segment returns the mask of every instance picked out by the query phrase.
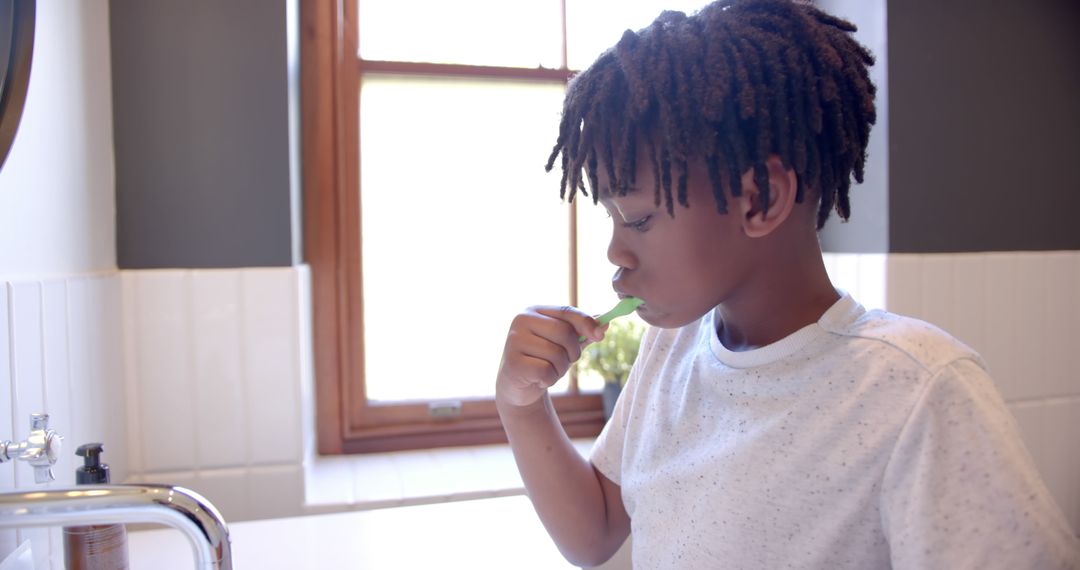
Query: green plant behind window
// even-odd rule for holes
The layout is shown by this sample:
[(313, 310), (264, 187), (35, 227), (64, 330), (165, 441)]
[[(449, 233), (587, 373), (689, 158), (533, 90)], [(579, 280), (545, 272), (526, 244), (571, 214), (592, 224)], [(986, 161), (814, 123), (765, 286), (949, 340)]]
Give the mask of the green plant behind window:
[(628, 374), (637, 356), (642, 335), (644, 331), (644, 325), (632, 319), (620, 319), (610, 323), (603, 340), (586, 347), (578, 364), (581, 370), (592, 371), (600, 375), (606, 383), (624, 384)]

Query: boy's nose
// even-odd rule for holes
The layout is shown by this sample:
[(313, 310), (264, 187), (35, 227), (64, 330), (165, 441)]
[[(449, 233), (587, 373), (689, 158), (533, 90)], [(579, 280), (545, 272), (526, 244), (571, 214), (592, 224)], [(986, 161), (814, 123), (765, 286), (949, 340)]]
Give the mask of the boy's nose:
[(637, 259), (635, 255), (625, 247), (613, 236), (609, 243), (607, 251), (607, 256), (610, 262), (621, 270), (624, 269), (635, 269), (637, 264)]

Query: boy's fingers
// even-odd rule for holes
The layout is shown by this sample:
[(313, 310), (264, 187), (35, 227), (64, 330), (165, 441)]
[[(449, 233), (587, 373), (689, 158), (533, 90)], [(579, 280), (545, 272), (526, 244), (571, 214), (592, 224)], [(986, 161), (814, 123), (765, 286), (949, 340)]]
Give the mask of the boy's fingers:
[(529, 345), (521, 347), (521, 354), (528, 358), (532, 358), (541, 360), (550, 364), (551, 370), (555, 374), (550, 379), (548, 383), (553, 383), (563, 376), (566, 372), (571, 364), (577, 358), (572, 354), (568, 353), (566, 347), (559, 343), (547, 340), (543, 340), (539, 342), (530, 343)]
[(596, 337), (591, 338), (587, 338), (584, 336), (579, 336), (578, 341), (580, 346), (583, 347), (588, 344), (593, 342), (597, 342), (602, 341), (610, 324), (609, 322), (605, 324), (599, 325), (597, 329), (598, 333)]
[(534, 310), (539, 314), (566, 322), (571, 325), (579, 336), (591, 341), (599, 341), (603, 336), (602, 328), (598, 324), (593, 317), (577, 308), (570, 306), (563, 306), (561, 307), (536, 307)]

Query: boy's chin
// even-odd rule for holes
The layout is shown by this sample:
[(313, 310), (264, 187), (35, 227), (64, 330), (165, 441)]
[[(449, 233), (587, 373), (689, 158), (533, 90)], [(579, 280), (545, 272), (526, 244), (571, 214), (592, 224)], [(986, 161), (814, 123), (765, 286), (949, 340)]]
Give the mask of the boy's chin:
[(640, 310), (638, 316), (646, 323), (652, 327), (664, 329), (676, 329), (696, 321), (700, 316), (692, 318), (684, 315), (677, 315), (668, 313), (660, 314), (655, 314), (648, 310)]

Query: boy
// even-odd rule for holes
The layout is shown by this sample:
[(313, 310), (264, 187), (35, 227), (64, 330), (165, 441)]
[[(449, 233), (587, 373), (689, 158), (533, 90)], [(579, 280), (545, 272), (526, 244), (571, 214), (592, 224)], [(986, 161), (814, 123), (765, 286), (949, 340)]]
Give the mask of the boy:
[(644, 299), (638, 314), (651, 325), (621, 398), (587, 462), (578, 456), (556, 418), (546, 391), (580, 356), (582, 344), (602, 339), (603, 329), (588, 315), (572, 307), (534, 307), (513, 319), (495, 387), (497, 405), (531, 501), (560, 550), (574, 563), (593, 566), (611, 557), (632, 531), (634, 566), (646, 568), (1074, 568), (1080, 566), (1078, 542), (1034, 469), (1010, 416), (977, 354), (927, 323), (863, 308), (830, 284), (815, 234), (834, 208), (847, 219), (850, 178), (861, 181), (869, 130), (875, 119), (874, 90), (866, 70), (873, 57), (850, 36), (855, 27), (806, 5), (780, 0), (722, 0), (691, 17), (667, 12), (638, 34), (629, 32), (568, 87), (559, 137), (548, 166), (561, 154), (563, 194), (589, 190), (614, 218), (608, 257), (616, 266), (614, 290)]

